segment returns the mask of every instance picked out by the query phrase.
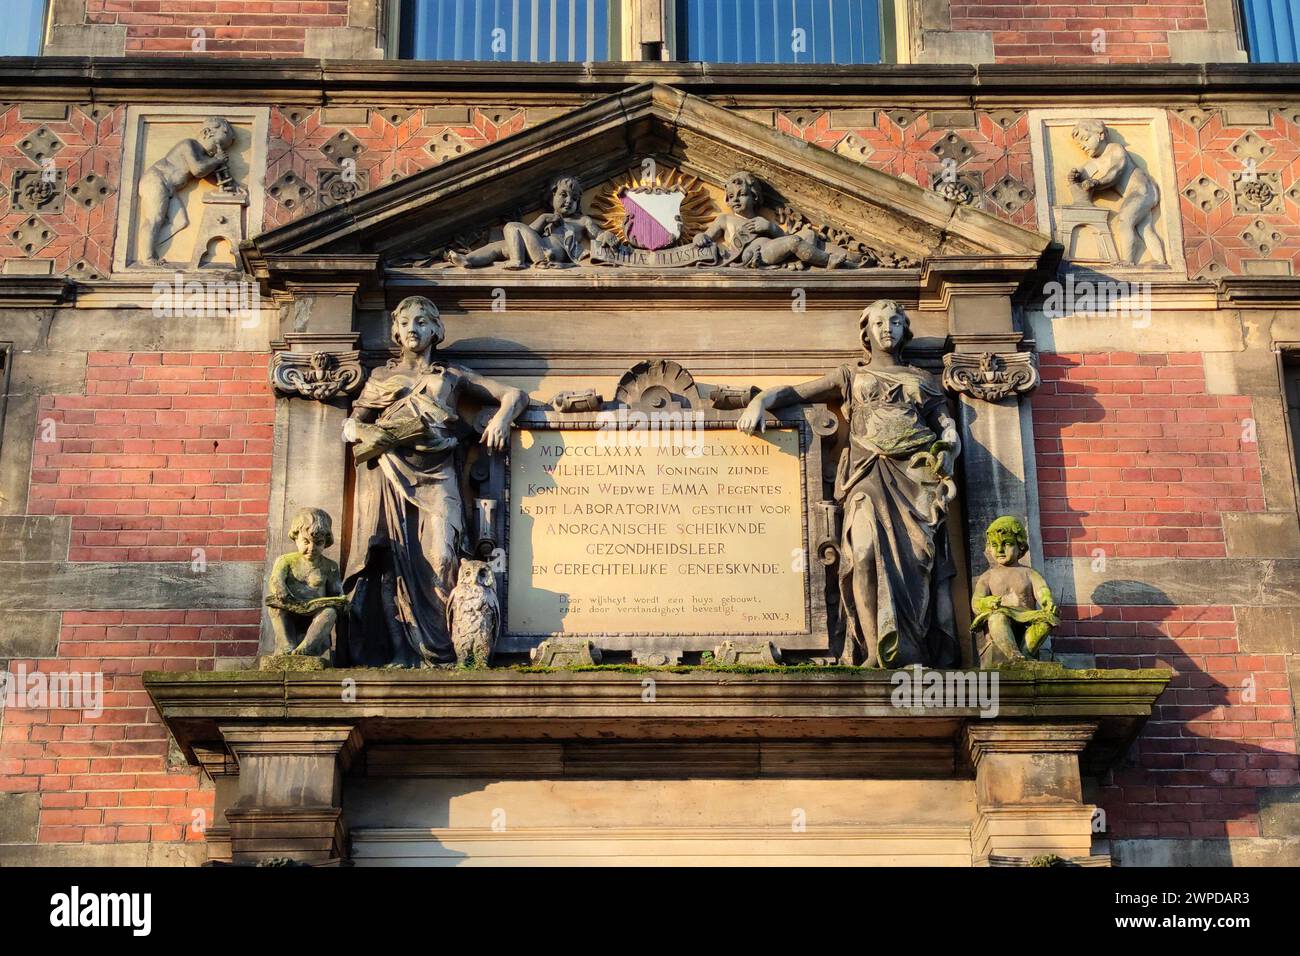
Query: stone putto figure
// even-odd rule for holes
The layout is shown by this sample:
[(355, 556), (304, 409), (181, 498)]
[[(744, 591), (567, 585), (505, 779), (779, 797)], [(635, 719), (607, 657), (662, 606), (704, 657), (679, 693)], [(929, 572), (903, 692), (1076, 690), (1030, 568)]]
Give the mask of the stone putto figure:
[(1091, 201), (1095, 192), (1113, 188), (1120, 196), (1120, 207), (1111, 215), (1110, 224), (1120, 262), (1130, 266), (1138, 265), (1144, 248), (1162, 265), (1166, 260), (1163, 243), (1156, 231), (1154, 210), (1160, 200), (1158, 187), (1121, 144), (1108, 141), (1108, 129), (1103, 121), (1085, 118), (1074, 125), (1071, 135), (1077, 147), (1091, 159), (1082, 166), (1070, 169), (1066, 179), (1080, 190), (1079, 200)]
[(335, 626), (348, 601), (342, 594), (339, 565), (323, 553), (334, 544), (332, 522), (328, 513), (318, 508), (304, 508), (296, 514), (289, 528), (289, 536), (298, 550), (279, 557), (270, 571), (265, 599), (274, 642), (273, 654), (316, 657), (328, 665), (332, 663)]
[(1042, 575), (1018, 562), (1029, 550), (1028, 534), (1022, 522), (1014, 516), (1002, 516), (990, 524), (986, 532), (986, 556), (990, 566), (973, 584), (971, 605), (975, 615), (971, 625), (982, 667), (994, 667), (1014, 660), (1037, 657), (1039, 648), (1060, 621), (1051, 591)]
[(543, 267), (561, 267), (575, 265), (587, 254), (582, 241), (589, 239), (616, 246), (619, 241), (614, 234), (603, 229), (589, 216), (581, 214), (580, 207), (583, 187), (575, 176), (565, 174), (559, 177), (550, 185), (551, 212), (540, 215), (530, 224), (511, 222), (505, 225), (502, 239), (466, 253), (450, 251), (446, 255), (451, 264), (467, 267), (480, 267), (504, 260), (506, 269), (523, 269), (531, 265)]
[(448, 600), (456, 583), (461, 556), (469, 547), (461, 488), (465, 437), (475, 434), (457, 415), (460, 400), (498, 407), (482, 431), (481, 443), (489, 454), (507, 450), (511, 425), (527, 405), (526, 393), (465, 368), (440, 361), (436, 351), (446, 334), (437, 307), (424, 296), (411, 296), (400, 302), (391, 315), (391, 333), (402, 354), (375, 370), (358, 396), (343, 437), (353, 443), (356, 477), (353, 531), (344, 584), (351, 611), (348, 645), (351, 663), (363, 665), (430, 666), (453, 664), (457, 656), (448, 631)]
[(493, 570), (488, 562), (466, 558), (459, 566), (459, 580), (450, 597), (447, 608), (447, 622), (458, 665), (464, 667), (486, 667), (490, 665), (500, 623), (500, 611)]
[(890, 669), (915, 664), (952, 667), (960, 662), (950, 586), (955, 571), (944, 526), (949, 503), (956, 491), (951, 475), (961, 444), (940, 383), (931, 373), (903, 363), (901, 351), (911, 336), (909, 318), (896, 302), (881, 299), (862, 310), (859, 334), (865, 358), (807, 383), (765, 389), (751, 400), (736, 425), (748, 434), (762, 432), (767, 411), (805, 402), (839, 402), (849, 423), (849, 439), (838, 463), (834, 496), (843, 514), (838, 576), (845, 637), (840, 663)]
[(177, 193), (191, 182), (215, 175), (218, 185), (228, 193), (237, 191), (229, 170), (227, 151), (235, 141), (235, 133), (229, 122), (219, 115), (206, 119), (197, 140), (189, 138), (180, 141), (141, 175), (138, 185), (141, 253), (139, 257), (141, 264), (156, 267), (162, 265), (160, 247), (163, 242), (186, 227), (189, 222), (184, 206), (177, 199)]
[(758, 178), (748, 171), (738, 171), (727, 180), (725, 192), (727, 206), (732, 211), (722, 213), (693, 239), (697, 246), (716, 244), (724, 248), (723, 265), (738, 263), (747, 267), (790, 265), (808, 265), (829, 268), (850, 267), (854, 265), (844, 249), (824, 249), (824, 240), (809, 226), (794, 234), (786, 234), (778, 224), (760, 215), (759, 211), (762, 201), (762, 186)]

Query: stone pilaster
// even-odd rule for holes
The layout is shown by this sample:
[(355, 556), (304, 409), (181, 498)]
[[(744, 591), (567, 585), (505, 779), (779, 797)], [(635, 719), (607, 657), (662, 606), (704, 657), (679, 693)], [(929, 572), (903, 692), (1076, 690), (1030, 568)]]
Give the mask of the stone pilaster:
[(973, 861), (978, 865), (989, 865), (990, 857), (1028, 859), (1050, 855), (1073, 861), (1090, 861), (1094, 807), (1083, 803), (1079, 755), (1098, 729), (1096, 723), (974, 723), (966, 725), (965, 740), (968, 756), (975, 771), (976, 814), (971, 833)]
[(280, 858), (309, 863), (324, 863), (347, 856), (347, 833), (341, 806), (342, 777), (361, 746), (361, 733), (351, 724), (317, 725), (270, 723), (222, 726), (220, 732), (239, 766), (238, 792), (233, 805), (224, 813), (229, 826), (230, 861), (238, 865)]
[[(279, 555), (293, 549), (286, 535), (294, 514), (303, 507), (322, 508), (333, 518), (335, 543), (328, 553), (337, 561), (344, 532), (346, 475), (349, 461), (342, 431), (349, 409), (349, 400), (359, 388), (363, 378), (354, 319), (356, 297), (375, 273), (375, 260), (370, 257), (284, 257), (257, 271), (268, 278), (274, 295), (282, 304), (281, 337), (274, 343), (271, 376), (277, 394), (272, 456), (272, 482), (268, 521), (267, 571)], [(269, 653), (272, 643), (268, 619), (263, 615), (261, 653)]]
[(956, 258), (933, 260), (923, 281), (928, 295), (948, 310), (950, 353), (945, 356), (944, 385), (956, 398), (962, 448), (959, 460), (965, 493), (964, 506), (971, 580), (985, 569), (984, 534), (989, 522), (1002, 515), (1020, 516), (1031, 530), (1031, 563), (1041, 568), (1042, 558), (1031, 414), (1028, 398), (1040, 380), (1033, 352), (1021, 351), (1023, 335), (1015, 318), (1015, 299), (1033, 274), (1033, 269), (1011, 268), (995, 263), (986, 268)]

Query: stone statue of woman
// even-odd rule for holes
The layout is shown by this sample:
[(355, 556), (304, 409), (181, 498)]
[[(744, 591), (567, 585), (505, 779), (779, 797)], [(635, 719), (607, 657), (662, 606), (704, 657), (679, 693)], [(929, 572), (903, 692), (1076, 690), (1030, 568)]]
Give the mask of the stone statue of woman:
[(838, 463), (834, 495), (844, 514), (839, 564), (840, 604), (846, 631), (841, 663), (898, 669), (916, 663), (937, 667), (952, 667), (960, 663), (950, 588), (954, 573), (944, 523), (955, 488), (951, 475), (960, 442), (940, 384), (932, 374), (901, 362), (902, 349), (911, 336), (908, 316), (896, 302), (881, 299), (862, 310), (859, 331), (866, 357), (810, 382), (764, 389), (750, 402), (736, 424), (743, 433), (762, 432), (767, 411), (805, 402), (839, 402), (849, 423), (849, 441)]
[(357, 470), (353, 532), (343, 586), (353, 615), (348, 644), (353, 665), (430, 666), (455, 663), (455, 652), (447, 630), (446, 602), (457, 581), (458, 567), (467, 540), (456, 451), (466, 429), (457, 416), (460, 399), (500, 406), (483, 431), (481, 442), (490, 453), (507, 449), (511, 424), (528, 405), (525, 393), (467, 369), (437, 361), (436, 349), (446, 335), (437, 307), (424, 296), (404, 298), (392, 313), (392, 337), (402, 354), (371, 374), (344, 429), (344, 438), (353, 443)]

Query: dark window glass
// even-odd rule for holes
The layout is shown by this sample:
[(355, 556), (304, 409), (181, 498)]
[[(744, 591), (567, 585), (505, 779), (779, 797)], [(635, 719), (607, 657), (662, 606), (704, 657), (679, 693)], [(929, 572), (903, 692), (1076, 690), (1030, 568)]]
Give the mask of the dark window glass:
[(46, 1), (42, 0), (7, 0), (2, 9), (7, 25), (0, 33), (0, 56), (37, 56), (40, 52), (44, 28)]
[(678, 60), (738, 63), (847, 64), (879, 63), (881, 59), (881, 21), (879, 0), (677, 0), (676, 13), (677, 54)]
[(611, 25), (609, 8), (614, 0), (407, 0), (402, 6), (401, 48), (403, 58), (434, 60), (483, 60), (549, 62), (560, 61), (596, 61), (609, 59)]
[(1300, 28), (1300, 0), (1242, 0), (1242, 14), (1245, 27), (1250, 60), (1254, 62), (1273, 62), (1292, 63), (1300, 61), (1300, 48), (1297, 41), (1298, 28)]

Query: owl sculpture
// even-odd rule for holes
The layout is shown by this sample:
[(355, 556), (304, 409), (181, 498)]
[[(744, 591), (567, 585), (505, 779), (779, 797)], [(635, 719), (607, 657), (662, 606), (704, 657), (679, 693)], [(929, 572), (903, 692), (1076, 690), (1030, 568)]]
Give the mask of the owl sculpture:
[(460, 564), (457, 583), (449, 598), (447, 606), (447, 624), (459, 667), (486, 667), (490, 664), (500, 624), (500, 612), (494, 573), (489, 563), (465, 558)]

